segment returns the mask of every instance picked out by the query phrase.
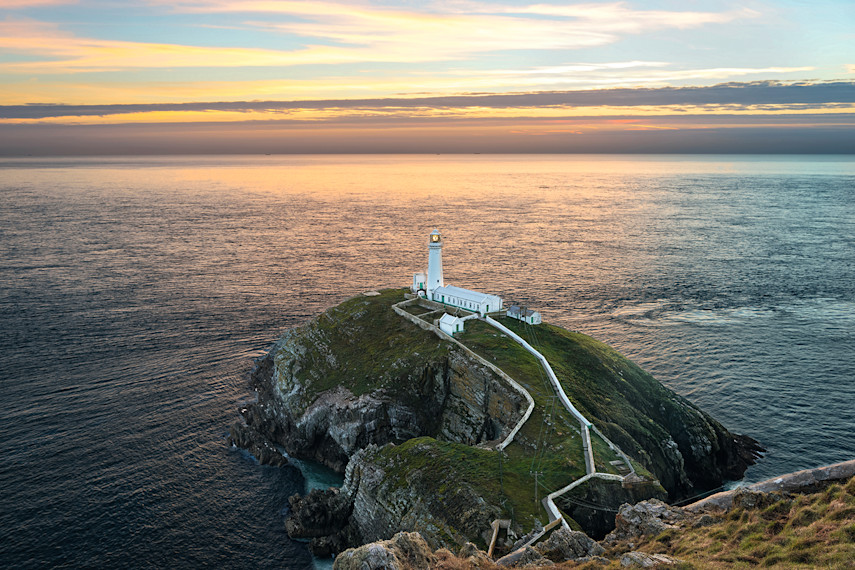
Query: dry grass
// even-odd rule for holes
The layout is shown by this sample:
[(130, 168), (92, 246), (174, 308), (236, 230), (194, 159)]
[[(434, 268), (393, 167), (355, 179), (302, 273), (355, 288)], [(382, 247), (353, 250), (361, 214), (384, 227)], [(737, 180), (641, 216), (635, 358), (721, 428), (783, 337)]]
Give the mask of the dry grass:
[(844, 484), (833, 484), (821, 492), (782, 500), (761, 508), (753, 509), (736, 508), (726, 514), (721, 522), (707, 527), (669, 531), (635, 545), (637, 549), (649, 553), (660, 553), (686, 561), (687, 567), (715, 570), (721, 569), (762, 567), (777, 568), (855, 568), (855, 478)]

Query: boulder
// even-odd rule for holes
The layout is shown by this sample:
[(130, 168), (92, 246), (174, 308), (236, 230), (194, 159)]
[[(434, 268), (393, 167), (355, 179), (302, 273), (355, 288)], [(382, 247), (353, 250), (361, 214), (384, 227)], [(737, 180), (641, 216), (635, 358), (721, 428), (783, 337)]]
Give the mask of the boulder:
[(492, 566), (493, 562), (487, 555), (486, 553), (478, 549), (477, 546), (470, 542), (466, 542), (461, 548), (457, 556), (466, 563), (468, 568), (479, 568)]
[(562, 527), (552, 533), (547, 540), (537, 544), (534, 548), (545, 557), (554, 562), (561, 562), (599, 556), (604, 553), (604, 548), (584, 533), (570, 530)]
[(515, 562), (514, 567), (533, 567), (552, 566), (555, 564), (550, 560), (541, 555), (538, 551), (531, 547), (526, 547), (519, 559)]
[(666, 530), (677, 528), (676, 524), (684, 519), (685, 515), (679, 507), (671, 506), (658, 499), (645, 500), (633, 505), (625, 504), (621, 506), (615, 518), (616, 529), (606, 537), (605, 542), (610, 543), (642, 536), (655, 536)]
[(349, 549), (337, 556), (333, 566), (334, 570), (393, 570), (426, 569), (431, 567), (435, 561), (435, 557), (421, 535), (417, 533), (400, 532), (391, 539), (367, 544), (356, 548)]

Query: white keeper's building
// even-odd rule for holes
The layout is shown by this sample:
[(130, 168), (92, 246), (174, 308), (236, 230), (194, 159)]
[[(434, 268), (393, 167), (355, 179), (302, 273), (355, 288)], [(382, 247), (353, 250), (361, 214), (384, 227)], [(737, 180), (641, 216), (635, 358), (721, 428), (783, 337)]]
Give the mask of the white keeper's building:
[(420, 272), (413, 275), (412, 291), (430, 300), (483, 315), (490, 312), (501, 311), (503, 307), (503, 301), (501, 297), (494, 295), (482, 293), (450, 285), (445, 285), (443, 277), (442, 262), (442, 237), (439, 231), (435, 229), (430, 235), (428, 246), (428, 265), (427, 274)]

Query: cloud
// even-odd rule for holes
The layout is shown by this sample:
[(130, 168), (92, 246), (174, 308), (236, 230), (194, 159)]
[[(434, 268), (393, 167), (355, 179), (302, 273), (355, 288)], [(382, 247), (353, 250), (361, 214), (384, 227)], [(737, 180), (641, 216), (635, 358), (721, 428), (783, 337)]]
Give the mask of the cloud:
[(617, 32), (630, 33), (639, 33), (643, 31), (667, 28), (689, 29), (709, 24), (722, 24), (738, 19), (752, 18), (760, 16), (759, 12), (746, 8), (724, 12), (667, 11), (659, 10), (635, 10), (628, 8), (626, 2), (616, 2), (600, 4), (554, 5), (539, 4), (519, 9), (509, 9), (509, 11), (546, 16), (576, 19), (597, 24)]
[[(823, 110), (836, 113), (839, 105), (849, 109), (855, 101), (855, 82), (811, 83), (785, 83), (769, 82), (727, 83), (704, 87), (622, 88), (570, 91), (555, 91), (507, 94), (484, 94), (364, 99), (340, 99), (289, 101), (249, 101), (111, 105), (16, 105), (0, 106), (0, 119), (47, 119), (53, 117), (78, 117), (148, 113), (183, 112), (276, 112), (283, 113), (301, 110), (334, 110), (339, 113), (344, 109), (363, 110), (367, 113), (398, 112), (402, 110), (428, 110), (435, 115), (441, 111), (469, 109), (488, 117), (488, 109), (520, 109), (519, 115), (524, 115), (526, 109), (549, 108), (553, 107), (565, 109), (614, 107), (637, 108), (646, 106), (661, 107), (689, 106), (699, 108), (694, 112), (703, 113), (732, 106), (729, 111), (761, 111), (763, 106), (773, 112)], [(710, 106), (705, 112), (702, 106)]]
[[(266, 21), (248, 21), (249, 25), (322, 41), (352, 53), (359, 53), (372, 62), (379, 52), (385, 55), (384, 61), (423, 61), (427, 53), (433, 61), (456, 59), (474, 54), (512, 50), (557, 50), (599, 46), (615, 42), (622, 36), (670, 28), (686, 29), (711, 24), (721, 24), (759, 15), (751, 10), (713, 12), (634, 10), (621, 3), (556, 6), (537, 4), (517, 8), (481, 3), (468, 3), (455, 11), (454, 5), (423, 4), (421, 9), (382, 8), (338, 2), (314, 2), (235, 0), (188, 0), (176, 2), (152, 0), (156, 4), (169, 6), (178, 11), (252, 14), (260, 13), (299, 17), (284, 22)], [(331, 55), (338, 51), (331, 46), (327, 51)]]
[(667, 28), (684, 28), (723, 23), (753, 15), (749, 11), (713, 12), (674, 12), (633, 10), (620, 3), (599, 5), (592, 4), (563, 7), (535, 5), (512, 9), (484, 4), (467, 5), (467, 12), (450, 10), (382, 8), (338, 2), (316, 2), (233, 0), (187, 0), (176, 2), (149, 0), (151, 4), (182, 12), (260, 14), (273, 15), (265, 20), (244, 22), (254, 28), (303, 38), (304, 46), (291, 50), (227, 47), (214, 47), (83, 38), (63, 31), (53, 25), (28, 21), (6, 21), (0, 25), (0, 49), (37, 56), (42, 60), (7, 62), (0, 67), (5, 72), (30, 73), (65, 73), (120, 70), (146, 68), (282, 66), (376, 62), (393, 63), (419, 63), (458, 60), (478, 54), (523, 50), (569, 50), (599, 46), (615, 42), (624, 35)]
[(602, 124), (593, 130), (581, 125), (546, 123), (520, 127), (512, 123), (499, 122), (488, 125), (455, 124), (452, 128), (436, 128), (432, 125), (405, 124), (351, 125), (225, 124), (86, 125), (82, 126), (28, 125), (0, 125), (0, 156), (166, 154), (365, 153), (418, 153), (453, 152), (512, 153), (516, 152), (557, 153), (855, 153), (855, 138), (851, 124), (843, 126), (829, 125), (682, 125), (678, 128), (658, 128), (652, 123)]
[(80, 72), (107, 71), (145, 68), (222, 67), (283, 66), (311, 63), (328, 63), (332, 61), (324, 55), (323, 50), (310, 50), (286, 51), (254, 48), (208, 47), (160, 43), (151, 43), (85, 38), (61, 31), (56, 25), (28, 20), (0, 21), (0, 49), (48, 58), (38, 61), (0, 62), (0, 70), (5, 72), (62, 74)]
[(79, 0), (0, 0), (0, 9), (17, 9), (33, 7), (72, 4), (77, 4)]

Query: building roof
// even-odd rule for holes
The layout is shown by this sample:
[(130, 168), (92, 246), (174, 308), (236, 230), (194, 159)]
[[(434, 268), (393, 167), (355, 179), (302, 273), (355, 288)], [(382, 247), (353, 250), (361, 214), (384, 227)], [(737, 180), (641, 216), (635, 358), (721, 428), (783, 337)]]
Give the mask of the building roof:
[(498, 297), (496, 296), (478, 292), (450, 285), (436, 288), (434, 294), (438, 293), (458, 297), (470, 301), (478, 303), (486, 301)]
[(446, 313), (440, 318), (440, 322), (452, 325), (459, 321), (463, 321), (459, 317)]
[(523, 309), (517, 305), (513, 305), (507, 309), (507, 314), (520, 315), (526, 317), (532, 316), (538, 312), (527, 308)]

